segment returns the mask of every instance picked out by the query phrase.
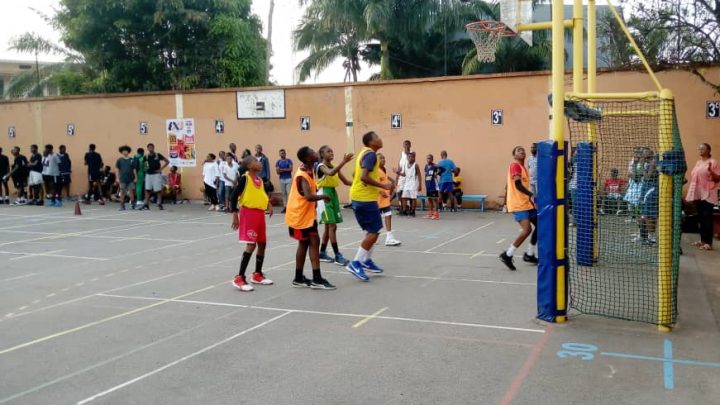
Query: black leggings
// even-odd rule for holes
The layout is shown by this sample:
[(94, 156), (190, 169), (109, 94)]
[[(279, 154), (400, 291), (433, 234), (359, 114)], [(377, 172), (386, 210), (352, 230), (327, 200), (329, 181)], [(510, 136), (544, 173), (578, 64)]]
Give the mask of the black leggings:
[(713, 240), (713, 204), (703, 200), (696, 200), (695, 203), (699, 218), (700, 230), (700, 236), (702, 243), (712, 246)]
[(218, 205), (217, 191), (216, 188), (211, 186), (206, 183), (205, 184), (205, 195), (208, 199), (209, 200), (211, 205)]

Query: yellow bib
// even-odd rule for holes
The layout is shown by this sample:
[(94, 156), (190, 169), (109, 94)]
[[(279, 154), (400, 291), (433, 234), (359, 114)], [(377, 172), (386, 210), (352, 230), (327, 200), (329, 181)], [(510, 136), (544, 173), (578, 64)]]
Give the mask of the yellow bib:
[(257, 186), (255, 182), (252, 178), (249, 173), (245, 173), (246, 181), (246, 185), (242, 194), (238, 198), (238, 205), (246, 208), (266, 210), (269, 202), (269, 198), (264, 190), (264, 186), (262, 180), (260, 180), (260, 186)]
[[(357, 156), (355, 164), (355, 170), (352, 185), (350, 191), (351, 200), (361, 202), (377, 202), (380, 194), (380, 189), (374, 186), (368, 185), (361, 181), (362, 172), (361, 163), (365, 154), (373, 150), (365, 146)], [(379, 181), (379, 160), (376, 160), (375, 166), (369, 173), (369, 177), (375, 181)]]
[[(323, 173), (323, 177), (317, 181), (317, 187), (321, 188), (323, 187), (334, 188), (338, 187), (340, 183), (339, 174), (337, 173), (331, 176)], [(333, 169), (323, 163), (318, 166), (318, 178), (320, 178), (321, 170), (320, 172), (320, 167), (324, 166), (331, 170)]]

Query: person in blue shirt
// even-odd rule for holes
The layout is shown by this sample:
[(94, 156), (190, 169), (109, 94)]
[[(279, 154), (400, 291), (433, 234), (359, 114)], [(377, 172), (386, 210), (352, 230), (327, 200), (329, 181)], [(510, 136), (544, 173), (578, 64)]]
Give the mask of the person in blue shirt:
[(280, 185), (280, 190), (282, 195), (283, 205), (282, 213), (285, 213), (289, 194), (292, 185), (293, 169), (293, 164), (292, 160), (287, 158), (286, 151), (284, 148), (279, 150), (280, 159), (275, 163), (276, 171), (279, 177)]
[(438, 163), (440, 179), (439, 180), (439, 189), (441, 196), (441, 201), (443, 206), (448, 205), (448, 199), (451, 199), (451, 207), (454, 199), (453, 190), (454, 192), (453, 179), (453, 172), (456, 167), (455, 163), (447, 157), (447, 153), (444, 149), (441, 153), (441, 159)]

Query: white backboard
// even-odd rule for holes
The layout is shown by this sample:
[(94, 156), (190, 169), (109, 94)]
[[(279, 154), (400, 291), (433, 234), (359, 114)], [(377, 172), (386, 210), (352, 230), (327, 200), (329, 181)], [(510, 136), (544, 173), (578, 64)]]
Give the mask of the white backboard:
[(279, 89), (275, 90), (238, 91), (236, 94), (237, 104), (237, 119), (266, 119), (285, 118), (285, 98), (284, 89)]
[[(532, 0), (500, 0), (501, 21), (506, 24), (508, 28), (517, 33), (517, 25), (531, 23), (533, 11), (532, 4)], [(532, 31), (524, 31), (518, 34), (528, 45), (532, 46)]]

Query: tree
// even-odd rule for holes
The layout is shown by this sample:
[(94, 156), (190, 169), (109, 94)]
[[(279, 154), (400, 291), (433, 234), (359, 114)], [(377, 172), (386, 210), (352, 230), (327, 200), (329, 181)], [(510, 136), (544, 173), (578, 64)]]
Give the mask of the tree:
[(109, 2), (90, 0), (61, 0), (58, 12), (54, 19), (66, 45), (82, 54), (88, 66), (98, 72), (88, 86), (99, 92), (151, 91), (156, 90), (182, 90), (198, 88), (249, 86), (265, 84), (265, 41), (262, 37), (260, 20), (250, 13), (250, 0), (117, 0)]
[[(628, 28), (652, 67), (659, 69), (670, 66), (685, 65), (706, 84), (720, 94), (720, 85), (707, 78), (698, 66), (704, 64), (720, 64), (720, 0), (648, 0), (641, 2), (635, 2), (629, 5), (631, 17), (625, 21)], [(618, 37), (618, 41), (608, 44), (608, 50), (611, 54), (622, 55), (621, 65), (631, 65), (639, 63), (636, 56), (627, 56), (627, 38), (622, 41)], [(615, 23), (608, 23), (603, 27), (599, 25), (598, 35), (618, 33), (613, 30), (620, 27)]]

